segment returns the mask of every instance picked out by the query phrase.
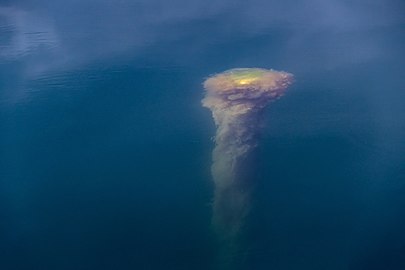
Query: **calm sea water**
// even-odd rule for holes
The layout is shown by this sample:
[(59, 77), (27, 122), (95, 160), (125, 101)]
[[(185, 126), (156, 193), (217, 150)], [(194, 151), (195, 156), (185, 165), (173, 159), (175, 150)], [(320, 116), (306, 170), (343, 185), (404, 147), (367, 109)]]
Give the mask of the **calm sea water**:
[(217, 262), (218, 243), (211, 227), (211, 200), (213, 189), (209, 173), (212, 140), (215, 130), (210, 113), (199, 104), (203, 96), (202, 81), (211, 74), (235, 67), (261, 67), (287, 71), (295, 74), (296, 82), (285, 96), (268, 108), (266, 126), (259, 151), (258, 180), (244, 248), (246, 260), (243, 269), (304, 270), (398, 270), (405, 269), (405, 122), (403, 2), (399, 1), (250, 1), (156, 1), (66, 1), (28, 0), (0, 2), (0, 269), (9, 270), (31, 269), (50, 270), (130, 269), (143, 270), (221, 269)]

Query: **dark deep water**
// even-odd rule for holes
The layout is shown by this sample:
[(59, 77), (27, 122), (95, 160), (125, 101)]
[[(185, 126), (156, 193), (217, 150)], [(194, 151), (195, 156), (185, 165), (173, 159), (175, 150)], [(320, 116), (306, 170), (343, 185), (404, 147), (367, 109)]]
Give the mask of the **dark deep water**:
[(259, 151), (258, 181), (254, 198), (254, 207), (248, 221), (245, 270), (404, 270), (405, 265), (405, 151), (404, 6), (401, 1), (364, 0), (290, 1), (184, 1), (69, 1), (28, 0), (0, 2), (0, 270), (103, 269), (169, 269), (221, 269), (216, 260), (218, 244), (210, 226), (212, 187), (209, 174), (210, 156), (215, 129), (209, 112), (199, 104), (203, 94), (201, 83), (210, 74), (236, 67), (259, 67), (285, 70), (294, 74), (297, 81), (284, 97), (270, 106), (267, 112), (267, 124)]

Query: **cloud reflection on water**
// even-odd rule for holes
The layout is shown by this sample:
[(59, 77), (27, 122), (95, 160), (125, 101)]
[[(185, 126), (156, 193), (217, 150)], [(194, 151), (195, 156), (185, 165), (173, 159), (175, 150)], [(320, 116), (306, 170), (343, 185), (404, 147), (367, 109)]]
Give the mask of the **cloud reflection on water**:
[(250, 38), (260, 36), (271, 36), (281, 29), (286, 34), (282, 49), (278, 53), (289, 63), (291, 58), (300, 61), (323, 63), (330, 67), (372, 60), (384, 54), (384, 46), (378, 38), (366, 34), (374, 29), (400, 24), (402, 19), (399, 1), (357, 1), (349, 3), (341, 0), (317, 1), (319, 0), (271, 2), (261, 0), (236, 2), (227, 0), (219, 1), (180, 0), (172, 1), (106, 1), (36, 1), (22, 1), (0, 8), (2, 41), (0, 55), (1, 59), (26, 61), (31, 69), (41, 71), (57, 67), (66, 68), (127, 54), (132, 56), (141, 55), (155, 46), (166, 46), (171, 53), (175, 53), (179, 61), (202, 56), (214, 47), (222, 44), (230, 37)]

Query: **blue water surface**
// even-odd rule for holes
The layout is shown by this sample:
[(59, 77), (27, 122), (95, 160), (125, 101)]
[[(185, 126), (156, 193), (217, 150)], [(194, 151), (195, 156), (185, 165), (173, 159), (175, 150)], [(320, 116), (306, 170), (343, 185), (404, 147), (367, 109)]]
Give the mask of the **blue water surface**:
[(215, 128), (209, 111), (201, 106), (203, 79), (212, 74), (236, 67), (272, 68), (293, 73), (296, 81), (284, 97), (270, 105), (266, 113), (266, 123), (258, 153), (258, 176), (242, 254), (233, 255), (245, 258), (241, 270), (405, 270), (405, 117), (404, 40), (404, 4), (400, 0), (246, 1), (154, 0), (150, 1), (76, 0), (8, 0), (0, 2), (0, 270), (91, 270), (95, 269), (144, 270), (224, 269), (218, 260), (219, 243), (211, 227), (211, 202), (213, 187), (210, 178), (210, 158)]

